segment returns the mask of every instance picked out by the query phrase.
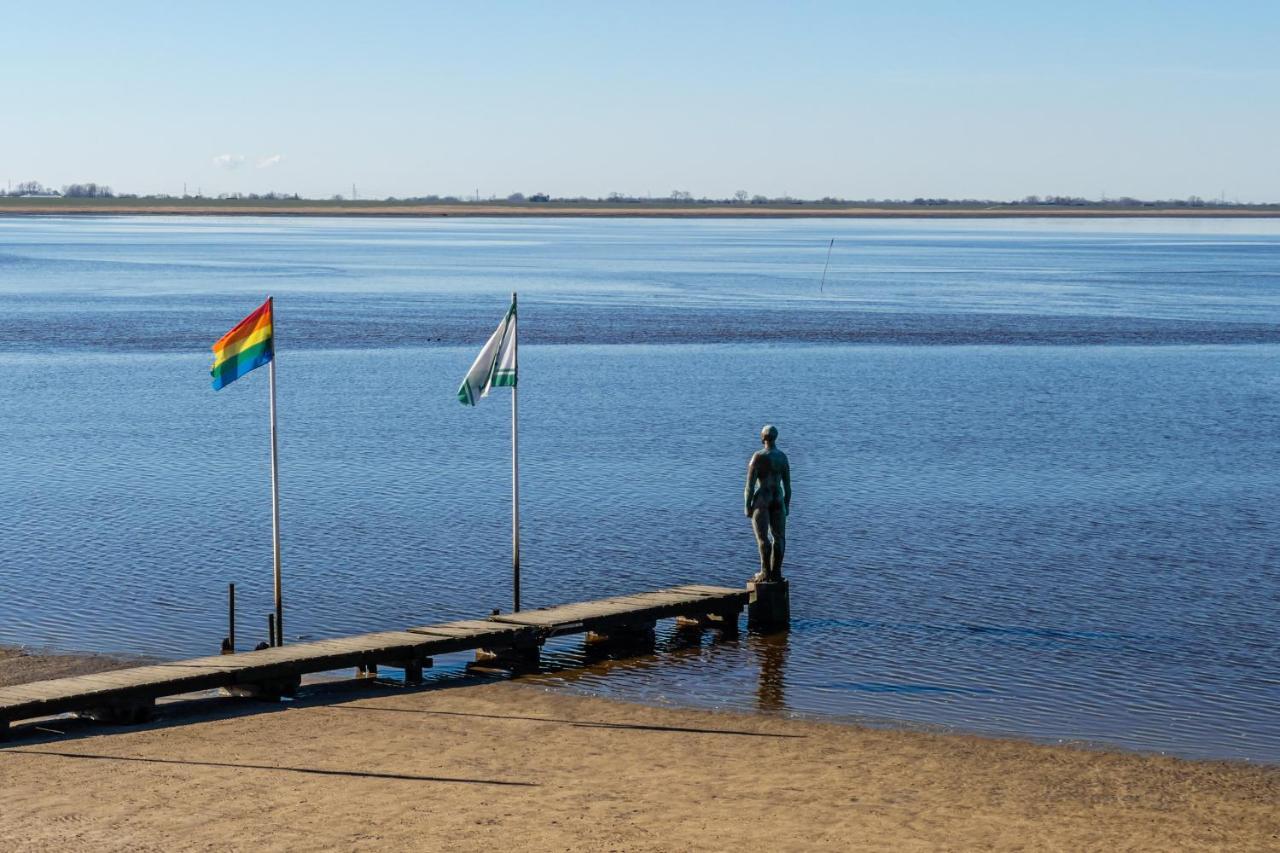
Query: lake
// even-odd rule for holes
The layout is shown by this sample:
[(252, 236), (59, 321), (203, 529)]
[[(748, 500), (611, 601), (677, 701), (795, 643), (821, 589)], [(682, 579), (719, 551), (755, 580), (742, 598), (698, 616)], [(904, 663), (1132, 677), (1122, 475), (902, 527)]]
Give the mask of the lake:
[[(1280, 222), (1231, 220), (906, 221), (0, 217), (0, 498), (10, 509), (0, 532), (0, 642), (173, 657), (214, 653), (225, 630), (226, 583), (238, 584), (241, 645), (264, 638), (272, 602), (266, 370), (214, 393), (209, 386), (210, 345), (269, 295), (275, 296), (286, 638), (314, 638), (476, 616), (510, 604), (510, 403), (502, 388), (472, 410), (454, 396), (470, 363), (519, 290), (523, 605), (527, 608), (690, 582), (741, 585), (756, 569), (754, 540), (741, 508), (745, 467), (763, 423), (777, 424), (795, 484), (785, 572), (792, 580), (793, 629), (784, 635), (692, 644), (664, 632), (654, 657), (586, 662), (573, 643), (554, 643), (539, 684), (635, 700), (1117, 746), (1192, 756), (1280, 762), (1280, 417)], [(456, 678), (462, 660), (441, 659), (438, 678)]]

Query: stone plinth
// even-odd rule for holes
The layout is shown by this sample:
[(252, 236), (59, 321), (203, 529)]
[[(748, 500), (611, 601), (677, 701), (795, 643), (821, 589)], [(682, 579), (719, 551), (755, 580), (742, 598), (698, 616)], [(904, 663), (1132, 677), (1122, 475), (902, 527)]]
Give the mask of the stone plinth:
[(789, 596), (789, 581), (785, 580), (770, 582), (754, 582), (747, 584), (750, 595), (748, 603), (748, 630), (765, 633), (789, 628), (790, 617)]

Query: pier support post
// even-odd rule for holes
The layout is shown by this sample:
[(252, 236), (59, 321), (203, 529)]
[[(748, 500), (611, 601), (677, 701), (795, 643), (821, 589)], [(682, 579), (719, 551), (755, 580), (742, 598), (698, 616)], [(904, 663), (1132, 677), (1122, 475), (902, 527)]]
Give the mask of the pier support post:
[(536, 672), (540, 665), (540, 643), (519, 643), (511, 645), (491, 648), (476, 648), (475, 660), (467, 666), (468, 670), (505, 670), (515, 672)]
[(748, 627), (751, 631), (763, 633), (788, 629), (790, 624), (789, 583), (786, 579), (778, 581), (764, 581), (748, 583), (748, 589), (750, 594), (748, 604)]
[(423, 678), (423, 666), (420, 662), (415, 664), (406, 664), (403, 669), (404, 673), (404, 684), (414, 686), (422, 684)]
[(392, 662), (387, 665), (403, 669), (404, 673), (404, 685), (413, 686), (421, 685), (423, 681), (423, 670), (433, 666), (433, 659), (428, 657)]
[(677, 628), (682, 630), (697, 631), (708, 629), (720, 631), (722, 637), (732, 637), (738, 635), (738, 622), (741, 611), (740, 606), (732, 609), (715, 611), (693, 616), (678, 616), (676, 620)]
[(154, 717), (155, 699), (148, 699), (117, 703), (113, 703), (83, 710), (76, 713), (79, 717), (101, 723), (116, 725), (131, 725), (144, 723), (150, 721)]
[(294, 696), (301, 683), (301, 675), (294, 675), (258, 682), (232, 685), (222, 689), (230, 696), (266, 701), (278, 701), (283, 697), (290, 697)]
[(586, 644), (591, 645), (638, 646), (652, 646), (656, 639), (656, 621), (650, 621), (622, 623), (589, 631), (586, 637)]

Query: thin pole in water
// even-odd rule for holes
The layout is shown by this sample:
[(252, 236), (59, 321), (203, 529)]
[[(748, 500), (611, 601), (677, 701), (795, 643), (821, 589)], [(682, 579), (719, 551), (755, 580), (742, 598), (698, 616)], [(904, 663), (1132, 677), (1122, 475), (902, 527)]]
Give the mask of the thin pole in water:
[(512, 387), (512, 463), (513, 523), (512, 536), (513, 558), (513, 598), (514, 612), (520, 612), (520, 556), (518, 434), (518, 318), (515, 313), (517, 294), (513, 291), (512, 296), (513, 323), (512, 340), (513, 365), (516, 369), (516, 385)]
[[(281, 569), (280, 524), (279, 511), (277, 419), (276, 410), (276, 364), (274, 354), (269, 364), (269, 395), (271, 450), (272, 519), (275, 616), (274, 625), (275, 645), (283, 646), (283, 615)], [(268, 299), (271, 306), (273, 329), (273, 350), (274, 348), (274, 311), (273, 298)]]
[(822, 293), (824, 288), (827, 271), (829, 264), (831, 253), (834, 243), (834, 238), (832, 238), (830, 242), (820, 284), (820, 293)]

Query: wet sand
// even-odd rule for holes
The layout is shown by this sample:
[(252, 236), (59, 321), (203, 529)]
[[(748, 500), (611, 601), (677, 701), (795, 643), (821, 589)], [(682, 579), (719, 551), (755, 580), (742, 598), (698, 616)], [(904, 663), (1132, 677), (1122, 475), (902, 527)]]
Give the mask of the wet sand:
[(11, 646), (0, 645), (0, 687), (33, 681), (96, 673), (151, 662), (144, 659), (90, 653), (62, 654)]
[[(219, 699), (163, 705), (159, 722), (127, 729), (59, 719), (39, 729), (24, 724), (0, 751), (4, 795), (0, 831), (4, 850), (682, 850), (1275, 850), (1280, 843), (1280, 768), (1036, 745), (1012, 740), (871, 729), (754, 715), (657, 708), (556, 693), (516, 681), (416, 689), (356, 682), (310, 688), (292, 703), (277, 705)], [(24, 672), (74, 671), (73, 658), (20, 664)], [(0, 662), (0, 678), (14, 679), (13, 655)], [(94, 656), (83, 665), (103, 669), (108, 659)]]

